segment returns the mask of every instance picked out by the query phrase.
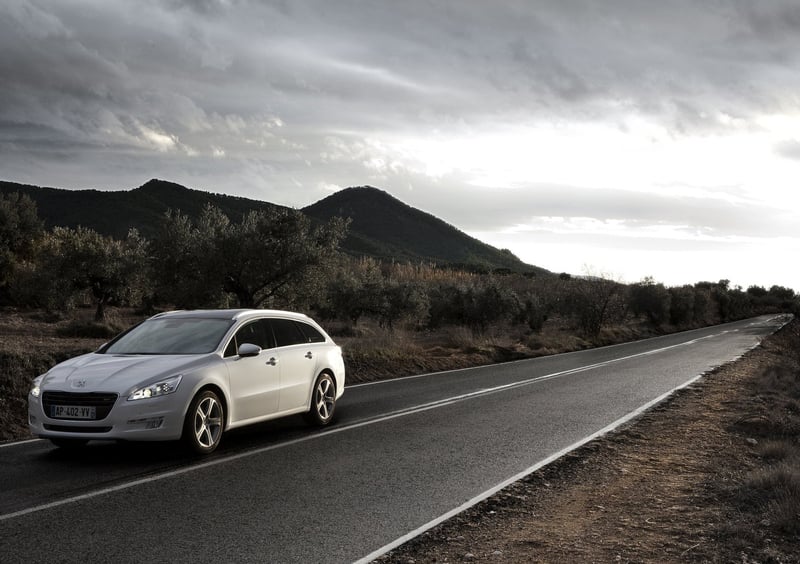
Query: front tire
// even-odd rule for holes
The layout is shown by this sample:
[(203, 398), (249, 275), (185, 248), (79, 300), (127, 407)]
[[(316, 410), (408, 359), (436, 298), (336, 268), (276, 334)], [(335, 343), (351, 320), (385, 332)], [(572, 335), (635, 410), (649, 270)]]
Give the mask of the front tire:
[(224, 408), (217, 394), (209, 389), (197, 394), (191, 403), (184, 422), (183, 439), (188, 448), (198, 454), (206, 455), (212, 453), (218, 446), (221, 440), (224, 429)]
[(332, 422), (335, 409), (336, 401), (336, 393), (335, 384), (331, 376), (327, 373), (323, 373), (317, 378), (312, 392), (311, 405), (309, 412), (306, 415), (306, 419), (312, 424), (319, 426), (325, 426)]

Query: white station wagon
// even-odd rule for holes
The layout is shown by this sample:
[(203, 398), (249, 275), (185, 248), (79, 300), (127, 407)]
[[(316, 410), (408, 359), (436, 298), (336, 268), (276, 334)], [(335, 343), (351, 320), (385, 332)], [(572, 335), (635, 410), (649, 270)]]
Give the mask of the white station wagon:
[(341, 350), (315, 321), (302, 314), (271, 310), (199, 310), (166, 312), (154, 316), (123, 333), (97, 351), (62, 362), (34, 380), (29, 396), (29, 426), (32, 433), (62, 447), (78, 447), (93, 439), (143, 441), (183, 439), (192, 450), (205, 455), (215, 450), (226, 430), (302, 412), (312, 424), (326, 425), (332, 421), (336, 402), (344, 393), (345, 373)]

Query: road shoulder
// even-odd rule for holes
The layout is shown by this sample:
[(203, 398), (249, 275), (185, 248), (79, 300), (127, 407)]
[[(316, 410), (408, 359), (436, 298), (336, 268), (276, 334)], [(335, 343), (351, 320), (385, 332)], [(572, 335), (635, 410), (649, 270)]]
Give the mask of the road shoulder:
[[(799, 562), (796, 552), (797, 531), (791, 517), (781, 523), (778, 515), (771, 515), (768, 497), (745, 499), (750, 493), (743, 494), (768, 465), (775, 464), (775, 443), (769, 432), (787, 434), (800, 420), (790, 401), (763, 392), (763, 379), (789, 373), (787, 394), (800, 398), (800, 325), (796, 320), (736, 362), (721, 367), (622, 428), (584, 446), (377, 560), (381, 562), (402, 563), (480, 561), (530, 562), (615, 561), (626, 562), (681, 561)], [(770, 429), (769, 421), (788, 425), (790, 429)], [(790, 488), (797, 476), (788, 476)], [(796, 453), (784, 452), (782, 456), (796, 457)]]

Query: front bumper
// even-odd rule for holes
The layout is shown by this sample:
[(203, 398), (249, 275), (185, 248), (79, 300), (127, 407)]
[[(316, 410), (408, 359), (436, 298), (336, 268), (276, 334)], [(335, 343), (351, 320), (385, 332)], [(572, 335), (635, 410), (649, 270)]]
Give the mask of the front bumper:
[(31, 433), (42, 438), (65, 438), (109, 440), (151, 441), (176, 440), (181, 437), (183, 426), (185, 408), (181, 399), (176, 395), (133, 401), (129, 401), (122, 396), (117, 399), (107, 416), (102, 419), (94, 420), (53, 418), (46, 412), (41, 397), (28, 396), (28, 422)]

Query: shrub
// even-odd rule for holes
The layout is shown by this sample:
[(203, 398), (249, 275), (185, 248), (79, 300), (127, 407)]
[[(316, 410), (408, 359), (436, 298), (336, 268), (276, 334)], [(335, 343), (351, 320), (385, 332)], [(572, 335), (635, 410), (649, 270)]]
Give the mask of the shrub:
[(27, 423), (27, 396), (34, 378), (50, 369), (54, 365), (70, 357), (85, 351), (78, 351), (74, 353), (44, 354), (39, 351), (34, 352), (21, 350), (0, 351), (0, 402), (0, 441), (18, 439), (28, 435)]
[(629, 292), (630, 307), (634, 314), (639, 315), (644, 315), (653, 325), (657, 327), (665, 323), (670, 318), (671, 294), (662, 283), (656, 283), (650, 276), (641, 282), (631, 286)]
[(104, 322), (75, 320), (64, 326), (56, 329), (56, 334), (61, 337), (83, 338), (111, 339), (121, 332), (123, 329), (113, 324)]
[(742, 497), (742, 502), (747, 503), (748, 509), (754, 507), (761, 508), (770, 524), (777, 529), (786, 533), (793, 534), (800, 534), (800, 470), (796, 461), (783, 461), (754, 471), (745, 482), (743, 488), (746, 493)]
[(538, 296), (533, 295), (525, 299), (519, 314), (519, 321), (525, 324), (532, 333), (540, 333), (548, 316), (544, 305), (542, 299)]
[(689, 285), (683, 285), (685, 286), (669, 288), (670, 300), (670, 307), (669, 309), (670, 321), (673, 325), (680, 326), (687, 326), (693, 323), (695, 319), (695, 301), (696, 303), (695, 289)]

